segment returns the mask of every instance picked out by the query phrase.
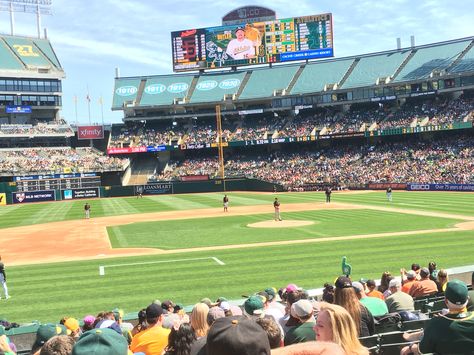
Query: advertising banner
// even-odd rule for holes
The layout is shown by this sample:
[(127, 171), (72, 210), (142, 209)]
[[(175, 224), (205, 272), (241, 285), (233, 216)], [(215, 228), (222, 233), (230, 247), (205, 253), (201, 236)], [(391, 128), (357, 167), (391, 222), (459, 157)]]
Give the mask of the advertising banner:
[(410, 191), (453, 191), (470, 192), (474, 192), (474, 184), (423, 184), (411, 183), (407, 185), (407, 190)]
[(43, 191), (25, 192), (20, 192), (12, 193), (13, 201), (13, 203), (25, 203), (38, 202), (51, 201), (55, 201), (55, 191), (53, 190), (47, 190)]
[(374, 190), (384, 190), (390, 187), (391, 189), (396, 190), (404, 190), (407, 188), (407, 184), (403, 183), (369, 183), (368, 186), (369, 189)]
[(62, 195), (62, 198), (65, 200), (79, 199), (90, 198), (96, 198), (100, 197), (100, 193), (99, 188), (82, 188), (80, 189), (73, 189), (63, 190), (61, 191)]
[(141, 186), (137, 186), (136, 190), (138, 194), (141, 190), (141, 193), (144, 195), (166, 194), (172, 194), (173, 192), (173, 184), (171, 183), (157, 183), (153, 184), (149, 184)]
[(104, 130), (103, 126), (78, 126), (77, 128), (78, 138), (79, 140), (102, 139), (104, 138)]
[(209, 180), (209, 176), (207, 175), (185, 175), (187, 176), (182, 176), (181, 175), (180, 180), (184, 182), (189, 181), (205, 181)]
[(107, 154), (127, 154), (138, 153), (147, 152), (147, 148), (146, 146), (142, 146), (140, 147), (135, 147), (115, 148), (108, 148), (107, 150)]
[(6, 202), (6, 194), (4, 193), (0, 193), (0, 206), (8, 204)]
[(32, 107), (30, 106), (15, 106), (7, 105), (5, 109), (6, 114), (7, 113), (18, 114), (27, 114), (32, 113)]

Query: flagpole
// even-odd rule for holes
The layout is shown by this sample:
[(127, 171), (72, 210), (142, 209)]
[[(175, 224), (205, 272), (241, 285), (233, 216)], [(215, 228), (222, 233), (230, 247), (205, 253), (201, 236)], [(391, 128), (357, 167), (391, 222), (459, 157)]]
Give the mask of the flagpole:
[(78, 106), (77, 108), (78, 99), (77, 95), (74, 96), (75, 112), (75, 116), (76, 128), (78, 125)]
[(91, 97), (90, 99), (89, 89), (87, 85), (87, 93), (88, 109), (88, 113), (89, 125), (91, 125)]
[(104, 126), (104, 117), (103, 104), (103, 100), (102, 96), (100, 96), (99, 101), (100, 106), (101, 108), (101, 112), (102, 126)]

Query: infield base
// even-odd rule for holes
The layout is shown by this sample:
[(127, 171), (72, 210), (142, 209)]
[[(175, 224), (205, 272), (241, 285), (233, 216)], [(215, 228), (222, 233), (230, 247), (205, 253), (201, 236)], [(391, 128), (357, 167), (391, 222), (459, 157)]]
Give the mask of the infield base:
[(270, 221), (265, 221), (248, 224), (247, 226), (253, 228), (285, 228), (298, 227), (310, 225), (314, 224), (316, 222), (311, 221), (301, 220), (284, 220), (280, 221), (268, 220)]

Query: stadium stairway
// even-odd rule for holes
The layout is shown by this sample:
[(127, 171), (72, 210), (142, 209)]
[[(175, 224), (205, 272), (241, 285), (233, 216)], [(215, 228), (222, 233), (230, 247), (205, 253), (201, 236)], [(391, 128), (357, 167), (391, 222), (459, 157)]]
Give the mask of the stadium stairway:
[(158, 164), (158, 160), (152, 156), (143, 157), (138, 156), (134, 160), (131, 165), (131, 174), (129, 179), (127, 185), (143, 185), (147, 184), (149, 176), (153, 175), (156, 169)]
[(356, 58), (351, 65), (341, 80), (339, 81), (338, 86), (339, 87), (341, 87), (345, 82), (351, 74), (353, 71), (355, 67), (356, 67), (360, 60), (360, 58)]
[(304, 69), (306, 66), (306, 64), (302, 64), (298, 70), (295, 74), (291, 81), (286, 89), (287, 94), (288, 93), (291, 93), (292, 90), (302, 73)]

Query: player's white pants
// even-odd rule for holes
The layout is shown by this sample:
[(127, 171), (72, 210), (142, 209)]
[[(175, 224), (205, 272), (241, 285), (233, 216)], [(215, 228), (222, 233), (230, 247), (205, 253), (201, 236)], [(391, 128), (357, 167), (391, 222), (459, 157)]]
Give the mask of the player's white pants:
[(5, 281), (1, 281), (2, 286), (4, 291), (5, 297), (5, 298), (9, 298), (8, 290), (7, 285)]
[(85, 212), (85, 216), (88, 220), (90, 217), (90, 210), (86, 210)]
[(276, 209), (275, 210), (274, 218), (275, 220), (279, 220), (281, 219), (280, 215), (280, 211)]

